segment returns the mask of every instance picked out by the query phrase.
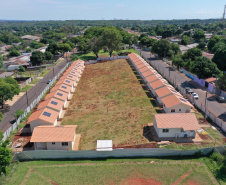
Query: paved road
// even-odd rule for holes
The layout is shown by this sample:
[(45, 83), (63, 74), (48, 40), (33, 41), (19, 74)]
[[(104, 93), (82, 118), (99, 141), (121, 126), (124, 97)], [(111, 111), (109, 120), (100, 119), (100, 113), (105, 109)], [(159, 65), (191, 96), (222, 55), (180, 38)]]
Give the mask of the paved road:
[[(54, 66), (54, 74), (52, 68), (51, 71), (45, 75), (43, 79), (42, 79), (34, 86), (27, 92), (27, 97), (26, 98), (26, 94), (19, 99), (10, 109), (4, 116), (3, 120), (0, 123), (0, 130), (4, 132), (15, 122), (14, 114), (16, 111), (17, 110), (24, 110), (28, 107), (26, 106), (31, 104), (35, 99), (45, 88), (49, 79), (53, 79), (54, 76), (59, 73), (60, 70), (67, 64), (66, 60), (65, 60), (58, 64), (59, 65)], [(28, 104), (27, 102), (27, 98), (28, 96)]]
[[(156, 59), (153, 55), (151, 56), (150, 57), (150, 52), (142, 51), (136, 47), (135, 49), (140, 53), (146, 58), (147, 58), (153, 67), (157, 68), (161, 72), (168, 76), (169, 76), (169, 72), (170, 74), (171, 79), (172, 79), (180, 86), (184, 88), (187, 87), (189, 87), (200, 96), (198, 101), (203, 103), (204, 105), (206, 93), (206, 88), (204, 88), (183, 74), (176, 70), (172, 70), (174, 69), (170, 68), (170, 73), (169, 71), (169, 65), (164, 62), (161, 60)], [(208, 93), (207, 104), (207, 108), (226, 124), (226, 103), (219, 103), (213, 96), (213, 94)]]

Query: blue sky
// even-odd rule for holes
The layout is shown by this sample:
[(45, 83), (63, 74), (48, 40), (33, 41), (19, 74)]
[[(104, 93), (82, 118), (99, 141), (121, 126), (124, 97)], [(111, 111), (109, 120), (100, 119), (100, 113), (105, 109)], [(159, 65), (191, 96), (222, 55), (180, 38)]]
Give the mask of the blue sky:
[(226, 0), (110, 0), (112, 1), (106, 0), (0, 0), (0, 4), (1, 8), (0, 13), (0, 19), (17, 20), (91, 20), (98, 20), (103, 19), (107, 20), (112, 19), (146, 20), (161, 19), (193, 19), (222, 18), (224, 5), (226, 4)]

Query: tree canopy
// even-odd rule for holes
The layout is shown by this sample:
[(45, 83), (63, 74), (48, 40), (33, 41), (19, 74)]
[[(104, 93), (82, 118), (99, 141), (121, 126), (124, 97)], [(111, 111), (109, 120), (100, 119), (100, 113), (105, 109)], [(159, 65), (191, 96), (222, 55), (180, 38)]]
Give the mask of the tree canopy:
[(13, 95), (19, 94), (20, 90), (19, 86), (16, 80), (11, 77), (6, 77), (8, 78), (0, 78), (0, 103), (3, 108), (3, 106), (5, 101), (9, 100), (10, 98), (10, 100), (15, 96)]
[(33, 66), (37, 66), (42, 64), (42, 63), (45, 58), (45, 54), (39, 51), (36, 51), (32, 52), (32, 54), (30, 58), (30, 60)]

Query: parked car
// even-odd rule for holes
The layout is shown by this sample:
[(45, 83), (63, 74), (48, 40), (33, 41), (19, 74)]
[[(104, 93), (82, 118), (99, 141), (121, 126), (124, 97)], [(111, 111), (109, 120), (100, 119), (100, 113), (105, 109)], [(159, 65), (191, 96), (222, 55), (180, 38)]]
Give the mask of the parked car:
[(194, 92), (188, 87), (185, 88), (186, 93), (189, 93), (190, 94)]
[(200, 98), (199, 97), (198, 94), (194, 93), (192, 93), (193, 97), (196, 99)]
[(225, 98), (221, 96), (216, 96), (216, 99), (221, 103), (225, 102)]
[(52, 79), (48, 80), (47, 84), (48, 84), (52, 81), (50, 80)]

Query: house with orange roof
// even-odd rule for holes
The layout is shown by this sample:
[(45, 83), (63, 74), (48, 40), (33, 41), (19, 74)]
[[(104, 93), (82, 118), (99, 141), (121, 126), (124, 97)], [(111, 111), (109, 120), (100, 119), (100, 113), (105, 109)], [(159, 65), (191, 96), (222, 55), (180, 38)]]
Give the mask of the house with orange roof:
[(71, 90), (73, 93), (75, 89), (74, 86), (74, 81), (68, 79), (62, 78), (60, 78), (56, 84), (54, 85), (56, 86), (60, 86), (58, 85), (62, 86), (62, 85), (66, 86), (70, 86), (72, 89)]
[(140, 71), (141, 68), (146, 67), (147, 67), (143, 62), (141, 63), (140, 64), (135, 66), (136, 70), (139, 71)]
[(169, 84), (168, 83), (166, 80), (162, 79), (157, 79), (157, 80), (147, 83), (147, 85), (149, 89), (155, 97), (156, 95), (155, 91), (160, 88), (165, 86)]
[(179, 94), (181, 93), (176, 93), (178, 94), (172, 94), (161, 99), (163, 104), (163, 109), (165, 112), (166, 113), (190, 113), (192, 108), (193, 108), (193, 106), (190, 102), (183, 98), (184, 97)]
[(44, 100), (47, 100), (51, 98), (54, 98), (63, 102), (64, 104), (64, 108), (66, 106), (67, 102), (69, 99), (68, 98), (68, 94), (58, 90), (56, 91), (54, 91), (47, 94)]
[(154, 74), (150, 69), (146, 71), (141, 73), (140, 76), (141, 76), (143, 80), (147, 77), (153, 75)]
[(28, 119), (28, 122), (26, 123), (30, 124), (30, 127), (32, 133), (34, 129), (34, 128), (38, 126), (45, 125), (57, 125), (57, 121), (59, 114), (59, 112), (48, 108), (44, 108), (33, 112)]
[(140, 69), (139, 69), (138, 73), (141, 75), (143, 73), (147, 71), (150, 71), (150, 69), (146, 66), (144, 67)]
[(65, 108), (64, 106), (64, 102), (54, 98), (50, 98), (50, 99), (45, 100), (39, 103), (37, 107), (37, 110), (42, 110), (40, 109), (48, 108), (53, 110), (59, 112), (58, 119), (59, 119), (62, 113), (64, 108)]
[(156, 95), (156, 99), (158, 102), (161, 108), (163, 105), (163, 103), (161, 99), (170, 95), (174, 93), (177, 93), (177, 91), (170, 85), (166, 86), (165, 86), (156, 90), (155, 91)]
[(161, 114), (155, 114), (154, 116), (153, 125), (156, 132), (160, 140), (168, 140), (172, 138), (192, 138), (192, 139), (196, 137), (196, 131), (201, 129), (201, 128), (194, 113), (163, 113)]
[(159, 80), (159, 79), (156, 75), (152, 74), (154, 75), (148, 76), (142, 80), (144, 80), (144, 81), (147, 85), (150, 90), (150, 84), (148, 84), (157, 80)]
[(73, 150), (74, 145), (76, 136), (76, 129), (77, 125), (54, 126), (45, 125), (47, 126), (41, 126), (35, 127), (31, 138), (30, 142), (33, 142), (35, 147), (35, 150)]
[(73, 91), (72, 92), (72, 87), (70, 86), (64, 85), (66, 84), (60, 84), (62, 85), (58, 85), (51, 88), (50, 92), (58, 91), (58, 90), (68, 94), (68, 99), (69, 99), (71, 94)]

